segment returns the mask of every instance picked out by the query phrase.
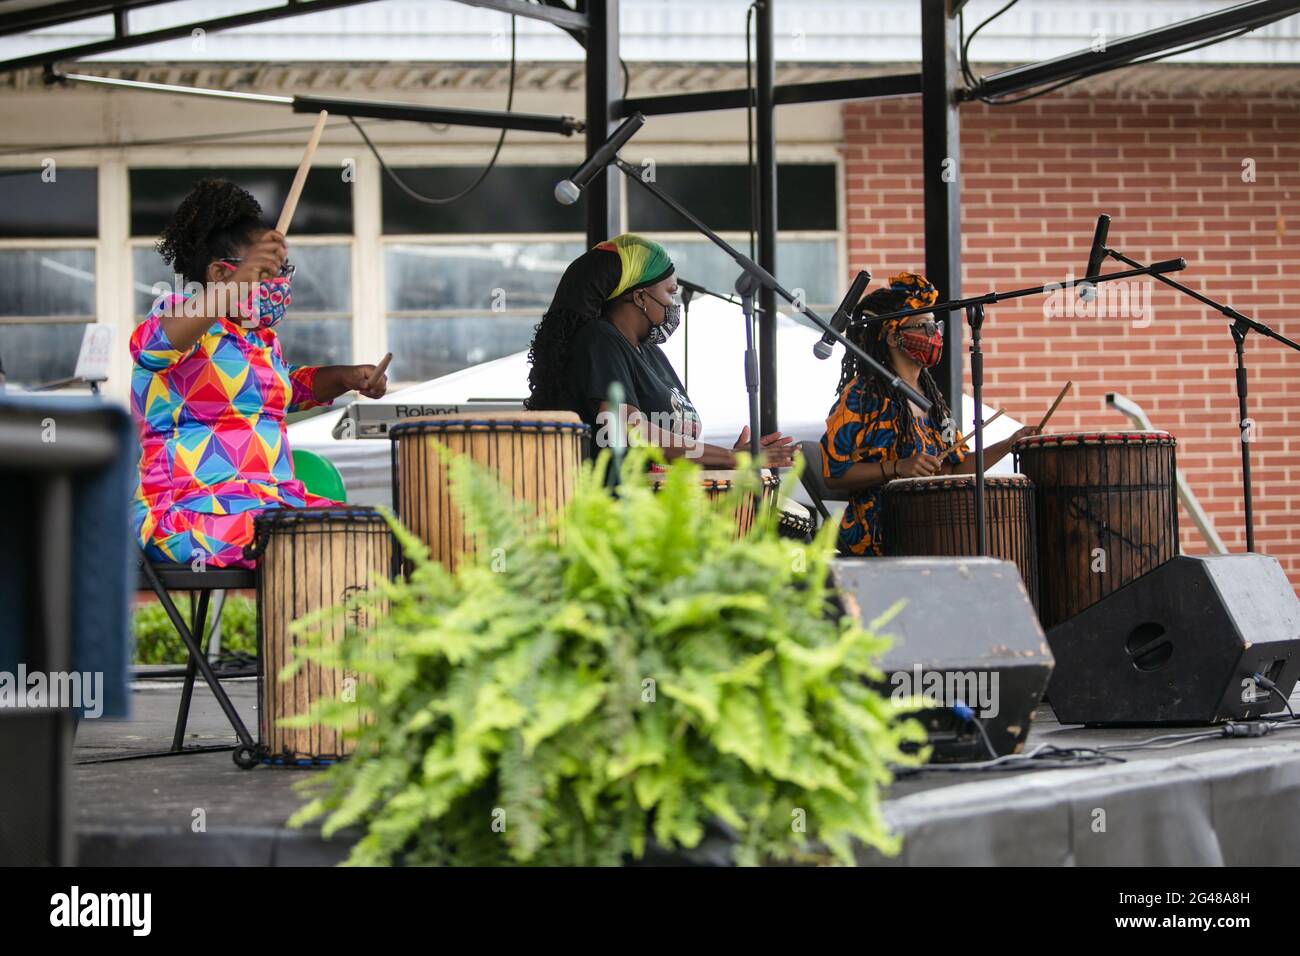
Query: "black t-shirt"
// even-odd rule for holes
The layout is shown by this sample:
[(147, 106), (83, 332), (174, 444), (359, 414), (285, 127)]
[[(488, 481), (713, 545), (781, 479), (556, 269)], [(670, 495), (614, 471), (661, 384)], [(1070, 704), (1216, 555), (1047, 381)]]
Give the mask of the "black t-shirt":
[(567, 379), (564, 385), (565, 407), (573, 411), (596, 430), (596, 418), (601, 402), (608, 400), (609, 388), (613, 382), (621, 383), (625, 404), (636, 408), (655, 425), (683, 435), (698, 437), (701, 429), (699, 417), (672, 365), (658, 346), (646, 342), (635, 348), (620, 331), (609, 322), (600, 319), (590, 321), (581, 327), (571, 340)]

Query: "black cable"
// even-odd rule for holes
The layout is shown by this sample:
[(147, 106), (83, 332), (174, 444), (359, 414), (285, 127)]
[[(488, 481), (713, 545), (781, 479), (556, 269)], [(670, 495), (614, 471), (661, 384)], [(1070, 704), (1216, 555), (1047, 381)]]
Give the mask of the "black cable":
[(989, 761), (928, 764), (920, 767), (892, 768), (896, 779), (928, 772), (953, 773), (978, 773), (1011, 772), (1069, 768), (1126, 762), (1123, 758), (1109, 755), (1095, 748), (1064, 748), (1043, 743), (1026, 754), (1008, 754)]
[(1296, 720), (1296, 715), (1291, 706), (1288, 697), (1281, 692), (1276, 683), (1261, 673), (1256, 673), (1252, 676), (1257, 686), (1262, 686), (1272, 694), (1276, 694), (1282, 702), (1289, 716), (1289, 720)]
[[(406, 183), (387, 165), (371, 140), (354, 118), (348, 118), (369, 149), (385, 174), (411, 199), (424, 204), (438, 206), (448, 205), (463, 199), (476, 190), (493, 170), (501, 152), (508, 130), (502, 129), (494, 150), (487, 164), (475, 180), (463, 190), (449, 197), (428, 197), (417, 192)], [(511, 51), (508, 92), (505, 112), (511, 112), (515, 90), (517, 66), (517, 17), (511, 15)]]
[(964, 25), (964, 7), (959, 11), (958, 22), (958, 27), (959, 31), (958, 38), (959, 64), (963, 77), (969, 87), (975, 86), (976, 82), (970, 70), (966, 57), (961, 53), (964, 49), (965, 30)]
[[(963, 74), (972, 87), (977, 86), (978, 82), (970, 69), (968, 51), (973, 39), (982, 29), (1009, 10), (1019, 0), (1010, 0), (1004, 6), (976, 26), (969, 36), (960, 42), (960, 64)], [(959, 18), (959, 29), (963, 23)]]

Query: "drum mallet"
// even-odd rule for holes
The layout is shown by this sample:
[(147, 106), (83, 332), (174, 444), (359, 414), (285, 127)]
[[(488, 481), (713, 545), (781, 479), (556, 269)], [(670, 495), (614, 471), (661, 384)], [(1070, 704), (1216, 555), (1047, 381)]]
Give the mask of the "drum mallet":
[(1040, 432), (1046, 425), (1061, 403), (1069, 392), (1072, 386), (1072, 380), (1067, 382), (1041, 421), (1038, 427)]
[(367, 379), (367, 385), (368, 385), (380, 379), (384, 375), (392, 360), (393, 356), (393, 352), (388, 352)]
[[(943, 458), (952, 452), (965, 441), (964, 437), (960, 437), (945, 448), (935, 457)], [(983, 427), (987, 428), (988, 425), (1004, 414), (1005, 409), (1000, 409), (983, 422)]]
[(329, 112), (321, 110), (307, 144), (304, 155), (295, 175), (275, 229), (282, 235), (286, 235), (301, 195), (318, 145), (322, 136)]

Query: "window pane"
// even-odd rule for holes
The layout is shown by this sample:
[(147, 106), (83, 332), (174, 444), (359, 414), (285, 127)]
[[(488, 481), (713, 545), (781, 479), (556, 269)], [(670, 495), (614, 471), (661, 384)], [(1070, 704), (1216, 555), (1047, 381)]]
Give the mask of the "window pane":
[(91, 168), (65, 168), (57, 165), (47, 171), (43, 169), (0, 172), (0, 237), (31, 237), (35, 238), (94, 237), (98, 236), (97, 207), (98, 170)]
[[(386, 175), (383, 180), (383, 233), (390, 234), (556, 233), (585, 231), (585, 211), (583, 199), (572, 205), (562, 205), (554, 199), (554, 186), (573, 171), (573, 166), (497, 166), (470, 195), (449, 205), (430, 205), (413, 200)], [(482, 167), (447, 166), (443, 167), (397, 167), (393, 170), (409, 187), (424, 196), (443, 197), (455, 195), (467, 187), (482, 171)]]
[[(748, 230), (750, 223), (750, 168), (741, 164), (676, 165), (659, 163), (654, 168), (655, 184), (716, 231)], [(777, 179), (777, 220), (780, 230), (837, 230), (836, 170), (833, 164), (793, 163), (779, 165)], [(627, 187), (628, 221), (632, 230), (645, 233), (679, 232), (688, 227), (679, 216), (639, 185), (629, 183)]]
[(560, 278), (568, 264), (585, 250), (584, 241), (566, 242), (502, 242), (446, 245), (440, 244), (393, 244), (386, 247), (385, 262), (388, 313), (445, 310), (529, 310), (540, 316), (549, 305)]
[(74, 374), (86, 323), (47, 322), (46, 323), (14, 324), (0, 323), (0, 359), (10, 383), (33, 385), (69, 377)]
[[(130, 169), (131, 232), (133, 236), (156, 236), (162, 231), (195, 183), (206, 178), (226, 178), (251, 192), (262, 206), (264, 222), (272, 226), (278, 218), (296, 170), (292, 168), (189, 167), (185, 168)], [(292, 232), (296, 234), (352, 234), (351, 184), (343, 180), (340, 169), (323, 166), (309, 174), (293, 219)]]
[[(783, 286), (793, 292), (802, 287), (807, 304), (817, 310), (836, 305), (845, 290), (838, 288), (839, 275), (835, 238), (822, 239), (779, 239), (777, 252), (778, 276)], [(723, 294), (734, 294), (735, 281), (741, 270), (728, 255), (709, 242), (692, 238), (670, 238), (663, 240), (673, 259), (678, 275)], [(736, 240), (734, 245), (747, 247), (747, 240)]]
[[(389, 372), (390, 380), (404, 382), (422, 381), (528, 349), (534, 327), (540, 319), (540, 315), (523, 317), (473, 317), (469, 318), (437, 317), (388, 319), (389, 348), (395, 356)], [(527, 381), (524, 377), (508, 395), (470, 396), (480, 398), (522, 399), (528, 395)]]
[(28, 250), (0, 250), (0, 316), (79, 316), (92, 317), (96, 314), (95, 291), (95, 252), (91, 249), (32, 249)]
[[(312, 319), (295, 314), (296, 304), (275, 328), (281, 343), (282, 353), (286, 362), (295, 365), (311, 365), (352, 364), (352, 332), (350, 319)], [(364, 358), (368, 362), (377, 363), (382, 356), (376, 355)]]

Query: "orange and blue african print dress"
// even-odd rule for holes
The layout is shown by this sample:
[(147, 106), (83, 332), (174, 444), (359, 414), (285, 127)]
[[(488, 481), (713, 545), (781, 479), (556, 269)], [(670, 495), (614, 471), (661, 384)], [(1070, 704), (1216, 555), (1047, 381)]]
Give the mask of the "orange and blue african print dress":
[[(930, 414), (920, 415), (913, 409), (911, 434), (899, 432), (897, 402), (888, 396), (878, 397), (859, 376), (845, 386), (830, 413), (821, 443), (824, 476), (839, 478), (854, 464), (862, 462), (883, 462), (910, 457), (918, 452), (937, 456), (948, 443), (943, 440), (941, 425)], [(843, 513), (837, 543), (841, 553), (855, 555), (882, 555), (883, 551), (880, 525), (882, 484), (853, 492)], [(944, 459), (954, 465), (960, 464), (966, 456), (964, 443)]]
[(294, 476), (284, 414), (318, 405), (311, 395), (316, 369), (285, 364), (276, 333), (268, 327), (245, 329), (236, 321), (218, 318), (189, 350), (172, 349), (158, 316), (162, 310), (184, 300), (178, 295), (161, 301), (132, 334), (129, 345), (133, 364), (131, 403), (142, 447), (133, 515), (138, 538), (152, 560), (192, 563), (198, 557), (206, 564), (221, 567), (248, 567), (255, 563), (243, 558), (243, 547), (253, 541), (255, 515), (268, 508), (329, 506), (337, 503), (309, 493)]

